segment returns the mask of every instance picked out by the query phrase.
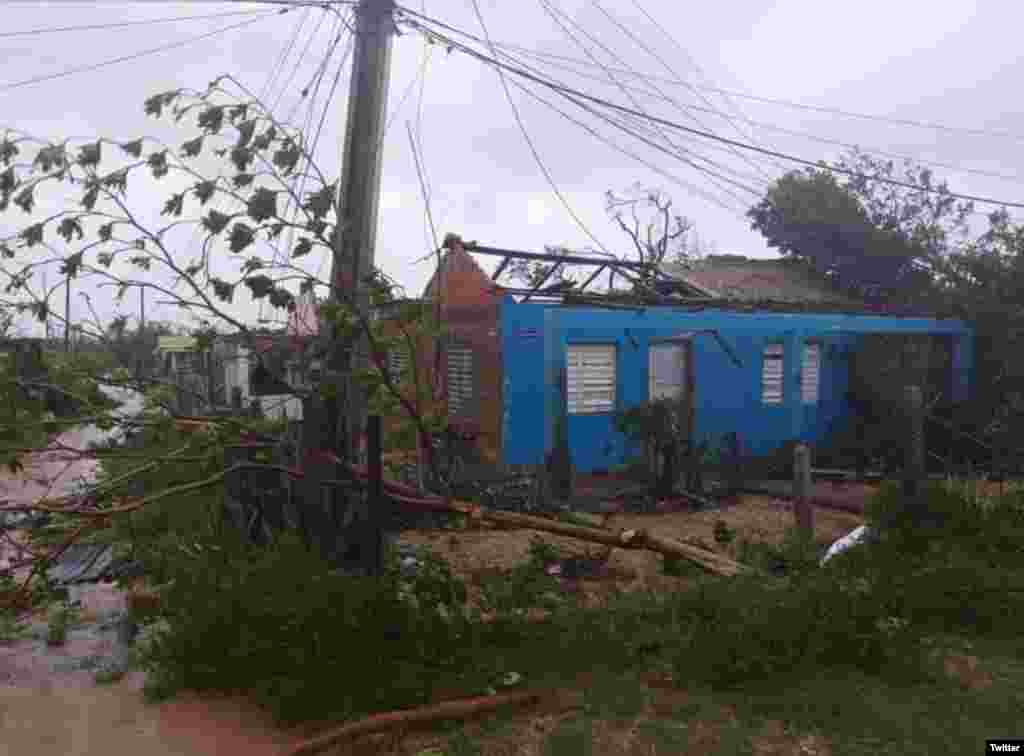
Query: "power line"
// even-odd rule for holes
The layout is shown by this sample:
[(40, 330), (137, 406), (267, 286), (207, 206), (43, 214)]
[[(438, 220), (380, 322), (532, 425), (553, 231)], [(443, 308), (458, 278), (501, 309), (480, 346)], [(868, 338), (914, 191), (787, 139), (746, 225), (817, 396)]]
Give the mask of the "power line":
[(525, 78), (552, 90), (575, 102), (574, 98), (580, 98), (601, 106), (685, 132), (700, 137), (810, 167), (829, 171), (889, 185), (930, 193), (940, 194), (961, 200), (1009, 207), (1024, 208), (1024, 203), (1001, 200), (989, 197), (951, 192), (946, 193), (940, 189), (884, 177), (870, 175), (824, 161), (816, 161), (730, 139), (713, 133), (692, 128), (667, 119), (648, 115), (641, 112), (534, 75), (520, 68), (508, 65), (493, 57), (488, 56), (470, 47), (415, 22), (407, 22), (442, 40), (449, 46), (492, 66), (498, 67), (507, 72)]
[(223, 27), (219, 29), (172, 43), (84, 66), (70, 68), (63, 71), (0, 85), (0, 92), (12, 90), (30, 85), (58, 79), (80, 73), (91, 72), (114, 65), (135, 60), (154, 54), (178, 48), (219, 35), (228, 31), (248, 26), (262, 21), (271, 16), (277, 16), (290, 12), (294, 8), (284, 8), (278, 11), (264, 13), (257, 18)]
[[(592, 241), (596, 243), (601, 250), (610, 255), (612, 254), (586, 226), (571, 207), (551, 176), (550, 172), (540, 157), (539, 153), (522, 120), (520, 112), (513, 99), (504, 76), (504, 70), (498, 70), (499, 77), (508, 102), (521, 132), (537, 164), (556, 196), (576, 223)], [(489, 38), (489, 34), (479, 6), (478, 0), (472, 0), (475, 13), (485, 36)]]
[[(599, 10), (606, 19), (627, 36), (639, 47), (661, 64), (672, 75), (680, 78), (673, 68), (655, 51), (629, 29), (608, 12), (597, 0), (591, 0), (593, 6)], [(747, 155), (737, 152), (737, 156), (761, 174), (766, 179), (772, 178)], [(687, 113), (692, 120), (702, 128), (707, 129), (709, 128), (693, 115)], [(670, 102), (685, 113), (685, 109), (673, 99), (669, 98)], [(750, 138), (740, 132), (742, 138)]]
[[(714, 86), (713, 81), (707, 76), (702, 68), (690, 53), (667, 29), (664, 24), (659, 24), (638, 0), (630, 0), (636, 9), (640, 11), (652, 26), (658, 29), (661, 33), (687, 60), (701, 78)], [(733, 115), (745, 120), (745, 115), (727, 95), (721, 95), (727, 106), (733, 111)], [(696, 87), (691, 86), (691, 90), (700, 97), (711, 108), (709, 99), (700, 94)], [(733, 124), (738, 133), (756, 143), (751, 135), (743, 133), (738, 127)]]
[[(938, 167), (953, 172), (976, 175), (1016, 183), (1024, 183), (1024, 176), (1005, 173), (988, 169), (972, 168), (936, 160), (889, 151), (881, 148), (856, 144), (823, 136), (800, 130), (791, 129), (767, 122), (747, 117), (740, 112), (733, 116), (715, 108), (689, 104), (686, 108), (726, 118), (733, 118), (752, 126), (825, 144), (858, 150), (862, 152), (919, 164)], [(582, 78), (604, 83), (608, 80), (604, 77), (579, 71), (562, 63), (549, 62), (545, 60), (544, 65), (569, 72)], [(660, 92), (632, 86), (620, 85), (634, 94), (670, 102), (674, 102)], [(532, 68), (508, 53), (502, 53), (503, 56), (530, 70)], [(543, 58), (543, 54), (520, 50), (521, 54)], [(629, 73), (621, 69), (609, 69), (621, 73)], [(760, 146), (752, 137), (751, 142)], [(580, 59), (580, 63), (591, 65)]]
[[(570, 40), (582, 49), (588, 57), (607, 71), (592, 52), (569, 30), (555, 14), (563, 18), (581, 32), (584, 36), (603, 50), (610, 56), (624, 63), (616, 53), (596, 39), (559, 9), (552, 7), (550, 0), (539, 0), (543, 8)], [(721, 171), (729, 171), (714, 161), (697, 153), (678, 147), (660, 127), (654, 127), (658, 134), (672, 149), (682, 153), (687, 153)], [(721, 180), (750, 191), (748, 187), (743, 186), (692, 162), (685, 158), (680, 157), (681, 160), (697, 170), (705, 173), (711, 177), (711, 182), (738, 201), (743, 202), (728, 190), (724, 189), (717, 182)], [(644, 112), (642, 106), (618, 80), (608, 71), (608, 77), (629, 99), (637, 109)], [(677, 104), (673, 102), (679, 111), (685, 113)], [(697, 123), (703, 126), (698, 119), (694, 118)]]
[(310, 9), (307, 8), (299, 21), (296, 25), (295, 29), (288, 43), (283, 47), (282, 52), (276, 64), (272, 69), (271, 73), (264, 87), (261, 91), (259, 98), (261, 102), (266, 103), (283, 69), (285, 64), (290, 56), (296, 42), (310, 15)]
[[(1024, 142), (1024, 134), (1005, 131), (957, 126), (931, 121), (878, 115), (825, 106), (818, 106), (782, 99), (755, 95), (740, 91), (702, 84), (696, 84), (680, 79), (621, 69), (611, 69), (616, 72), (647, 80), (695, 88), (725, 96), (791, 108), (851, 118), (932, 130)], [(587, 67), (595, 67), (592, 63), (572, 56), (542, 52), (511, 43), (493, 41), (494, 46), (516, 51), (537, 58), (558, 60)], [(459, 35), (478, 42), (485, 42), (480, 37), (404, 6), (399, 7), (403, 14), (414, 16)]]
[(233, 11), (214, 14), (157, 18), (153, 19), (119, 22), (58, 27), (46, 27), (34, 29), (0, 32), (0, 38), (10, 38), (41, 35), (67, 32), (112, 29), (136, 26), (195, 20), (207, 20), (227, 17), (266, 14), (267, 10), (247, 10), (245, 11)]

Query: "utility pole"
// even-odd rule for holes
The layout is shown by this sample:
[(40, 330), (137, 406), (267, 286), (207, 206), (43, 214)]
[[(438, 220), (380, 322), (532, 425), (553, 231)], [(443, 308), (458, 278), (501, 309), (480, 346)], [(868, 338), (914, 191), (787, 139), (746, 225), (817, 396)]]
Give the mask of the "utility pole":
[(140, 284), (140, 335), (145, 329), (145, 287)]
[[(365, 276), (373, 270), (381, 164), (382, 140), (389, 80), (392, 37), (394, 30), (394, 0), (360, 0), (355, 12), (355, 43), (344, 149), (335, 205), (337, 226), (333, 241), (331, 279), (331, 300), (345, 308), (353, 304), (359, 312), (357, 322), (368, 315), (369, 294)], [(349, 462), (358, 461), (359, 443), (366, 421), (366, 398), (353, 376), (368, 363), (367, 338), (357, 331), (357, 338), (321, 327), (321, 342), (328, 356), (324, 380), (336, 389), (326, 398), (315, 390), (304, 404), (303, 445), (305, 453), (304, 508), (313, 529), (322, 532), (325, 558), (345, 564), (346, 538), (331, 538), (335, 528), (327, 514), (338, 506), (338, 491), (324, 482), (339, 478), (338, 469), (322, 453), (337, 450), (338, 456)], [(356, 518), (369, 523), (370, 512), (359, 512)]]
[(65, 354), (70, 353), (70, 337), (71, 327), (70, 310), (71, 288), (71, 276), (70, 269), (66, 275), (65, 319), (64, 340), (65, 341), (64, 348)]
[[(366, 277), (373, 272), (381, 166), (382, 141), (390, 73), (392, 37), (395, 30), (393, 0), (360, 0), (356, 13), (356, 38), (351, 79), (346, 137), (336, 210), (340, 233), (336, 234), (331, 281), (336, 288), (335, 297), (351, 298), (361, 318), (369, 317), (369, 295)], [(361, 332), (351, 345), (334, 342), (329, 368), (337, 374), (342, 373), (346, 384), (342, 393), (345, 405), (344, 432), (345, 456), (354, 461), (358, 457), (366, 419), (366, 398), (354, 376), (369, 365), (368, 340)], [(336, 407), (330, 434), (337, 440), (337, 431), (342, 421)]]

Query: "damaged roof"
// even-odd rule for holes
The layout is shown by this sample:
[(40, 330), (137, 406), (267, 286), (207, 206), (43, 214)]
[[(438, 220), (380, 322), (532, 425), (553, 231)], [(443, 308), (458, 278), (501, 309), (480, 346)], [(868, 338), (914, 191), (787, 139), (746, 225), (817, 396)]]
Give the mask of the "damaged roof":
[(712, 255), (688, 265), (666, 263), (662, 268), (663, 272), (703, 292), (708, 297), (738, 301), (765, 301), (803, 303), (863, 304), (836, 291), (827, 279), (800, 261), (784, 258), (755, 259), (737, 255)]

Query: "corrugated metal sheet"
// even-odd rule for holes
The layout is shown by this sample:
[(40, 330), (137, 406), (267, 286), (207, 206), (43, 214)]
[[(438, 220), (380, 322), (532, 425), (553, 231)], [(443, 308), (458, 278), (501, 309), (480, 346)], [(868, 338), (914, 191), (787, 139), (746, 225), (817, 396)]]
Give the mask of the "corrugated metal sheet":
[(769, 344), (764, 348), (762, 370), (762, 401), (766, 404), (781, 404), (783, 400), (784, 354), (784, 346), (780, 344)]
[(567, 396), (568, 410), (570, 414), (586, 414), (610, 412), (614, 409), (616, 381), (616, 351), (614, 345), (569, 345), (567, 352)]
[(821, 349), (819, 344), (812, 342), (804, 344), (803, 357), (801, 367), (801, 392), (802, 402), (806, 404), (813, 404), (818, 402), (819, 398)]
[(682, 396), (685, 388), (685, 368), (686, 346), (682, 344), (654, 344), (649, 349), (649, 396), (650, 400), (667, 399), (675, 399)]

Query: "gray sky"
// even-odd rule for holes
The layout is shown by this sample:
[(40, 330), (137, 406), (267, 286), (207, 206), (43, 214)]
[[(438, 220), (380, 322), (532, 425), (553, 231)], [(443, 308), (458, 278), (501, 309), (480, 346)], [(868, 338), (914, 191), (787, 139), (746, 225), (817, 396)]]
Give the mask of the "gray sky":
[[(1014, 94), (1024, 71), (1017, 49), (1024, 8), (1007, 0), (970, 3), (865, 0), (861, 3), (749, 0), (700, 5), (654, 0), (546, 0), (575, 23), (564, 22), (604, 65), (650, 75), (612, 74), (644, 110), (663, 118), (812, 159), (835, 159), (844, 148), (742, 122), (733, 125), (707, 110), (724, 111), (788, 130), (971, 169), (1024, 176), (1021, 141), (856, 119), (720, 95), (709, 86), (822, 107), (1024, 135), (1024, 116)], [(13, 37), (11, 31), (268, 9), (265, 5), (208, 1), (111, 3), (3, 1), (0, 30), (0, 124), (49, 138), (102, 135), (122, 139), (154, 134), (176, 145), (195, 135), (193, 130), (145, 118), (141, 103), (149, 94), (177, 87), (201, 88), (218, 74), (231, 72), (255, 92), (268, 92), (278, 115), (304, 123), (310, 109), (297, 93), (313, 79), (337, 22), (319, 10), (294, 10), (200, 42), (89, 72), (18, 86), (12, 84), (168, 44), (252, 18), (247, 16)], [(422, 199), (405, 123), (418, 123), (437, 231), (512, 249), (540, 250), (547, 243), (583, 248), (594, 243), (564, 209), (530, 151), (495, 71), (464, 55), (433, 46), (424, 69), (424, 39), (410, 29), (395, 39), (389, 105), (391, 124), (385, 143), (377, 258), (383, 270), (418, 295), (430, 273), (429, 263), (414, 263), (429, 251)], [(523, 124), (558, 189), (588, 230), (613, 252), (626, 253), (629, 243), (604, 216), (603, 193), (638, 182), (665, 189), (703, 237), (722, 251), (762, 257), (771, 253), (741, 215), (757, 198), (742, 189), (713, 183), (709, 176), (582, 112), (548, 92), (538, 92), (647, 165), (617, 151), (512, 86)], [(492, 40), (584, 63), (512, 53), (568, 85), (633, 108), (635, 103), (558, 26), (540, 2), (479, 1)], [(646, 138), (690, 150), (690, 159), (757, 190), (783, 171), (777, 161), (752, 154), (741, 157), (707, 140), (648, 129)], [(324, 172), (336, 174), (348, 92), (347, 67), (328, 113), (317, 153)], [(1020, 201), (1024, 183), (935, 168), (956, 191)], [(476, 35), (482, 35), (471, 0), (408, 0), (412, 8)], [(155, 218), (169, 191), (159, 184), (130, 196), (141, 214)], [(318, 123), (347, 35), (339, 46), (314, 108), (313, 123)], [(103, 316), (119, 311), (108, 290), (90, 290)], [(25, 225), (19, 211), (0, 216), (0, 236)], [(176, 310), (149, 303), (148, 318), (176, 319)], [(235, 312), (254, 319), (258, 309), (240, 298)], [(275, 67), (298, 29), (297, 42), (278, 72)], [(83, 300), (73, 298), (73, 320), (87, 314)], [(187, 233), (179, 240), (186, 257), (191, 237)], [(134, 313), (138, 296), (132, 295), (124, 310)], [(425, 71), (420, 105), (419, 71)], [(659, 22), (654, 27), (639, 8)]]

